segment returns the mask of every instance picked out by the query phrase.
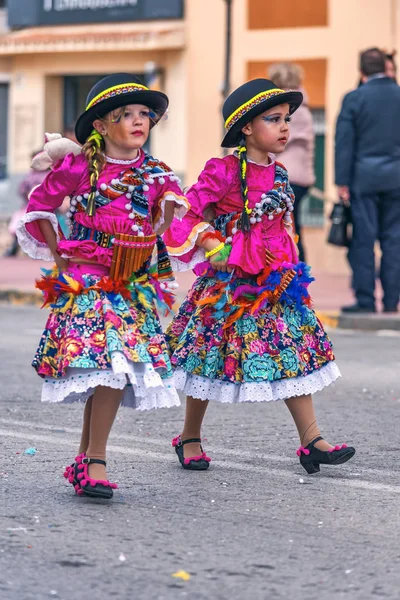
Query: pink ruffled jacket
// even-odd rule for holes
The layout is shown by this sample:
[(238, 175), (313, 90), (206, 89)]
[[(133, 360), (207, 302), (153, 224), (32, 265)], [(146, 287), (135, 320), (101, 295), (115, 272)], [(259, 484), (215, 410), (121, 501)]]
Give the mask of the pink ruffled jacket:
[[(163, 236), (173, 263), (174, 271), (181, 271), (194, 268), (197, 275), (205, 271), (205, 251), (195, 245), (200, 233), (212, 229), (209, 221), (221, 215), (231, 213), (241, 213), (243, 208), (240, 183), (238, 159), (234, 154), (221, 159), (215, 158), (208, 161), (197, 182), (185, 193), (191, 207), (181, 222), (174, 219), (170, 228)], [(298, 264), (298, 257), (296, 247), (284, 224), (282, 211), (271, 220), (264, 214), (260, 222), (251, 225), (250, 233), (244, 234), (239, 230), (233, 235), (232, 250), (228, 264), (234, 267), (237, 275), (257, 275), (265, 266), (265, 249), (270, 250), (279, 260), (276, 267), (283, 263)], [(269, 165), (260, 165), (249, 161), (247, 167), (247, 175), (249, 207), (253, 209), (260, 200), (261, 195), (269, 191), (274, 187), (276, 163), (273, 159)]]
[[(107, 233), (132, 233), (132, 210), (129, 205), (129, 200), (125, 194), (105, 205), (97, 207), (95, 215), (91, 218), (83, 211), (75, 210), (79, 199), (90, 191), (89, 173), (87, 162), (83, 154), (76, 156), (69, 154), (57, 163), (47, 176), (43, 183), (31, 192), (26, 214), (18, 225), (17, 234), (22, 249), (33, 258), (53, 261), (53, 257), (44, 239), (38, 223), (38, 219), (49, 219), (57, 236), (58, 245), (57, 250), (63, 257), (86, 259), (107, 267), (111, 266), (112, 248), (102, 248), (95, 241), (87, 240), (79, 241), (64, 239), (60, 230), (55, 212), (62, 204), (66, 196), (71, 196), (71, 210), (75, 222), (88, 228)], [(171, 170), (150, 179), (146, 195), (149, 206), (149, 214), (146, 220), (145, 234), (157, 231), (164, 221), (164, 209), (166, 201), (173, 201), (175, 205), (175, 217), (180, 220), (186, 212), (189, 205), (177, 183), (178, 179)], [(98, 185), (108, 184), (131, 166), (140, 168), (146, 156), (141, 150), (139, 159), (128, 166), (107, 162), (100, 175)]]

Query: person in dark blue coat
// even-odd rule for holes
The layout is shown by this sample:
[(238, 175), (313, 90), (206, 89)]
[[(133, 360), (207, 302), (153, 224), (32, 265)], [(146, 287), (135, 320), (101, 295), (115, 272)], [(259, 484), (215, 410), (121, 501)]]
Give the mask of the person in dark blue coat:
[(340, 197), (351, 204), (353, 227), (353, 236), (349, 251), (349, 260), (353, 273), (353, 286), (357, 304), (341, 308), (345, 312), (375, 312), (375, 266), (374, 243), (379, 240), (382, 252), (380, 276), (384, 293), (384, 312), (397, 312), (400, 294), (400, 88), (393, 79), (385, 75), (385, 54), (377, 48), (371, 48), (360, 55), (360, 67), (363, 84), (345, 96), (336, 126), (335, 167), (335, 182), (338, 187)]

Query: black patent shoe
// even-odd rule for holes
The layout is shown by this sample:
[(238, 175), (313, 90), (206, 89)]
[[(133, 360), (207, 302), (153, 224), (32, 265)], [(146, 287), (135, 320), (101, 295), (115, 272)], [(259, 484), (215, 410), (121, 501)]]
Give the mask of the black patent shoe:
[(211, 461), (211, 458), (207, 456), (200, 444), (200, 448), (202, 453), (201, 455), (189, 458), (185, 458), (183, 449), (184, 445), (191, 443), (201, 443), (201, 438), (193, 438), (182, 441), (180, 434), (172, 440), (172, 445), (175, 449), (179, 460), (183, 468), (189, 470), (207, 470)]
[(320, 464), (333, 465), (343, 464), (352, 458), (355, 454), (355, 450), (353, 447), (349, 447), (345, 444), (341, 445), (337, 445), (327, 451), (322, 451), (315, 447), (315, 443), (322, 440), (322, 437), (318, 437), (305, 447), (301, 447), (296, 451), (300, 459), (300, 463), (309, 474), (319, 473), (320, 469)]
[(118, 487), (116, 483), (111, 483), (107, 480), (97, 480), (90, 477), (88, 473), (88, 466), (90, 463), (95, 464), (100, 464), (106, 467), (106, 462), (102, 460), (89, 458), (85, 456), (81, 460), (77, 459), (77, 469), (78, 473), (77, 478), (79, 482), (80, 488), (76, 493), (81, 496), (84, 495), (94, 498), (111, 499), (113, 496), (113, 490)]
[(398, 310), (397, 306), (392, 306), (394, 307), (389, 306), (385, 306), (383, 310), (384, 313), (397, 313), (398, 311)]

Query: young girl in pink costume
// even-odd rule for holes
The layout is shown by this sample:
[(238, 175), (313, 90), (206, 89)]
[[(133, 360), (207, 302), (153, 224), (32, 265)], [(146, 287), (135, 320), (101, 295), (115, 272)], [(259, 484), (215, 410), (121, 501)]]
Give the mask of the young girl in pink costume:
[(297, 427), (301, 445), (297, 453), (308, 474), (318, 472), (321, 464), (336, 464), (347, 462), (356, 451), (344, 445), (333, 446), (322, 439), (316, 421), (311, 394), (330, 384), (340, 375), (334, 359), (331, 344), (313, 310), (306, 287), (312, 280), (307, 265), (298, 262), (297, 250), (290, 234), (294, 199), (285, 168), (273, 157), (284, 150), (289, 137), (290, 116), (302, 103), (302, 93), (279, 90), (270, 80), (258, 79), (244, 84), (228, 97), (223, 108), (226, 132), (222, 147), (238, 147), (238, 151), (224, 158), (208, 161), (197, 182), (187, 193), (190, 209), (180, 224), (175, 220), (164, 236), (176, 270), (194, 268), (198, 278), (167, 331), (177, 387), (187, 394), (186, 415), (183, 432), (172, 441), (184, 469), (203, 470), (208, 468), (210, 460), (201, 447), (200, 429), (210, 399), (230, 403), (285, 400)]
[[(120, 403), (142, 410), (180, 405), (173, 382), (168, 350), (155, 307), (157, 301), (163, 310), (172, 304), (171, 289), (175, 287), (165, 246), (160, 235), (172, 220), (174, 211), (180, 219), (189, 207), (178, 184), (178, 179), (167, 165), (145, 153), (142, 149), (151, 129), (167, 111), (168, 99), (163, 93), (149, 90), (132, 75), (122, 73), (106, 77), (97, 83), (88, 95), (86, 110), (77, 121), (76, 138), (84, 147), (77, 155), (69, 154), (55, 165), (43, 183), (31, 193), (26, 215), (20, 223), (18, 234), (21, 246), (31, 257), (55, 261), (58, 268), (47, 272), (38, 284), (52, 310), (32, 365), (44, 380), (42, 400), (53, 402), (86, 402), (81, 442), (78, 455), (65, 474), (79, 495), (111, 498), (116, 485), (109, 482), (106, 473), (106, 443)], [(71, 232), (67, 240), (63, 238), (54, 213), (66, 196), (72, 197), (69, 212)], [(137, 265), (122, 272), (122, 257), (127, 260)]]

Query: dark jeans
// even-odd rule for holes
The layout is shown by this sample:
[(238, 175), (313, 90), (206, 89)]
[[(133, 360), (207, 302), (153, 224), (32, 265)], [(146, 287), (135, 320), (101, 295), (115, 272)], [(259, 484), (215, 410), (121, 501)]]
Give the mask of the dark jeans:
[(395, 310), (399, 302), (400, 294), (400, 190), (371, 194), (362, 194), (353, 189), (351, 193), (351, 201), (353, 228), (353, 234), (348, 256), (353, 273), (353, 286), (358, 305), (370, 308), (375, 306), (375, 264), (374, 245), (377, 238), (380, 243), (382, 254), (380, 277), (384, 293), (383, 303), (386, 309)]
[(309, 188), (308, 187), (300, 186), (295, 184), (291, 184), (295, 196), (294, 211), (294, 218), (296, 233), (299, 237), (298, 243), (299, 255), (299, 261), (305, 261), (305, 254), (304, 247), (302, 242), (301, 227), (300, 208), (302, 200), (307, 193)]

